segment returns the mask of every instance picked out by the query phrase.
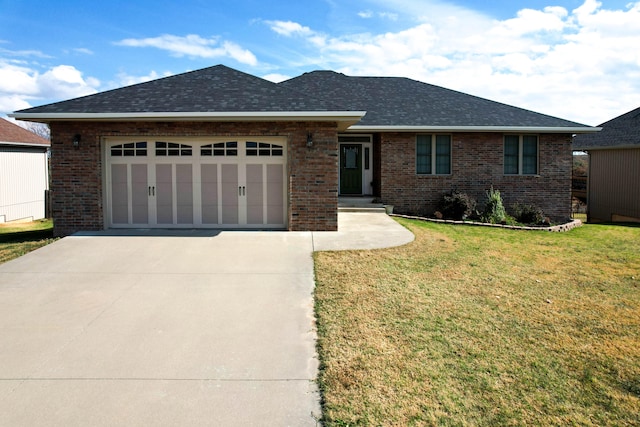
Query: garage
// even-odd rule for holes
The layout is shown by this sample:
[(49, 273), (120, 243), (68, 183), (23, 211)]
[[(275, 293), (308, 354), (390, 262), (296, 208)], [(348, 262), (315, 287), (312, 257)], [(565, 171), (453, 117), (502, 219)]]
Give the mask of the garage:
[(105, 138), (103, 142), (105, 166), (105, 226), (109, 228), (236, 228), (287, 229), (286, 156), (286, 137), (217, 137), (203, 138), (145, 137)]

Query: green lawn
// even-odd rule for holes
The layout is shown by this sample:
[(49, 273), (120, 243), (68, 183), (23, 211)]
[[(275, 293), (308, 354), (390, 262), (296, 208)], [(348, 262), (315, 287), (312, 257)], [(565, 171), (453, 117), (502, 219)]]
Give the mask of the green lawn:
[(3, 263), (46, 245), (54, 241), (53, 236), (53, 225), (51, 220), (41, 220), (32, 222), (18, 223), (0, 224), (0, 263)]
[(493, 426), (498, 425), (640, 425), (640, 228), (628, 226), (586, 225), (567, 233), (528, 232), (399, 220), (417, 236), (415, 242), (402, 247), (382, 250), (315, 253), (316, 308), (321, 366), (319, 382), (323, 398), (324, 421), (326, 426), (393, 425)]

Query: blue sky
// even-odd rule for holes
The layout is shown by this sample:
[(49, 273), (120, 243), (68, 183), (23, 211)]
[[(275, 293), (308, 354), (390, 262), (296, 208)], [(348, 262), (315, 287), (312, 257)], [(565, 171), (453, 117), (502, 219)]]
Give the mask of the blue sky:
[(404, 76), (594, 126), (640, 106), (640, 3), (623, 0), (541, 0), (519, 1), (495, 0), (491, 2), (464, 0), (287, 0), (268, 2), (261, 0), (104, 1), (40, 0), (0, 0), (0, 117), (15, 110), (71, 98), (220, 63), (276, 82), (315, 69), (331, 69), (351, 75)]

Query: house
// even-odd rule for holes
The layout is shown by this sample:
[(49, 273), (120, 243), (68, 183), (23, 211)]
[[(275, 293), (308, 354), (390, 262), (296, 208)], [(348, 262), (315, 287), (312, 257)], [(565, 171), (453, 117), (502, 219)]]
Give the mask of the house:
[(0, 118), (0, 223), (18, 220), (35, 220), (45, 218), (45, 194), (49, 188), (48, 157), (49, 141), (15, 124)]
[(63, 235), (82, 230), (128, 227), (245, 228), (303, 230), (336, 230), (339, 195), (372, 195), (406, 213), (433, 213), (441, 194), (456, 188), (479, 198), (492, 186), (502, 191), (506, 204), (518, 201), (538, 204), (550, 218), (569, 219), (571, 211), (571, 136), (576, 133), (589, 133), (598, 129), (408, 79), (381, 77), (352, 77), (329, 71), (312, 72), (278, 84), (220, 65), (13, 113), (14, 118), (49, 123), (52, 136), (53, 212), (56, 235)]
[(640, 107), (627, 113), (601, 124), (602, 131), (596, 134), (586, 134), (578, 135), (573, 139), (573, 150), (587, 152), (589, 156), (589, 162), (587, 196), (587, 219), (591, 222), (640, 222)]

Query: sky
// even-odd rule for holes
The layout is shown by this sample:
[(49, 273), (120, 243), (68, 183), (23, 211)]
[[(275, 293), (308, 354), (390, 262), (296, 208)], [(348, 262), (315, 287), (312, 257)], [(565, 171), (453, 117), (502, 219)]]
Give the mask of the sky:
[(51, 103), (219, 64), (277, 82), (314, 70), (328, 69), (354, 76), (383, 76), (406, 77), (588, 125), (597, 125), (640, 106), (640, 1), (616, 0), (476, 0), (274, 0), (180, 0), (79, 1), (71, 0), (0, 0), (0, 117), (20, 109)]

